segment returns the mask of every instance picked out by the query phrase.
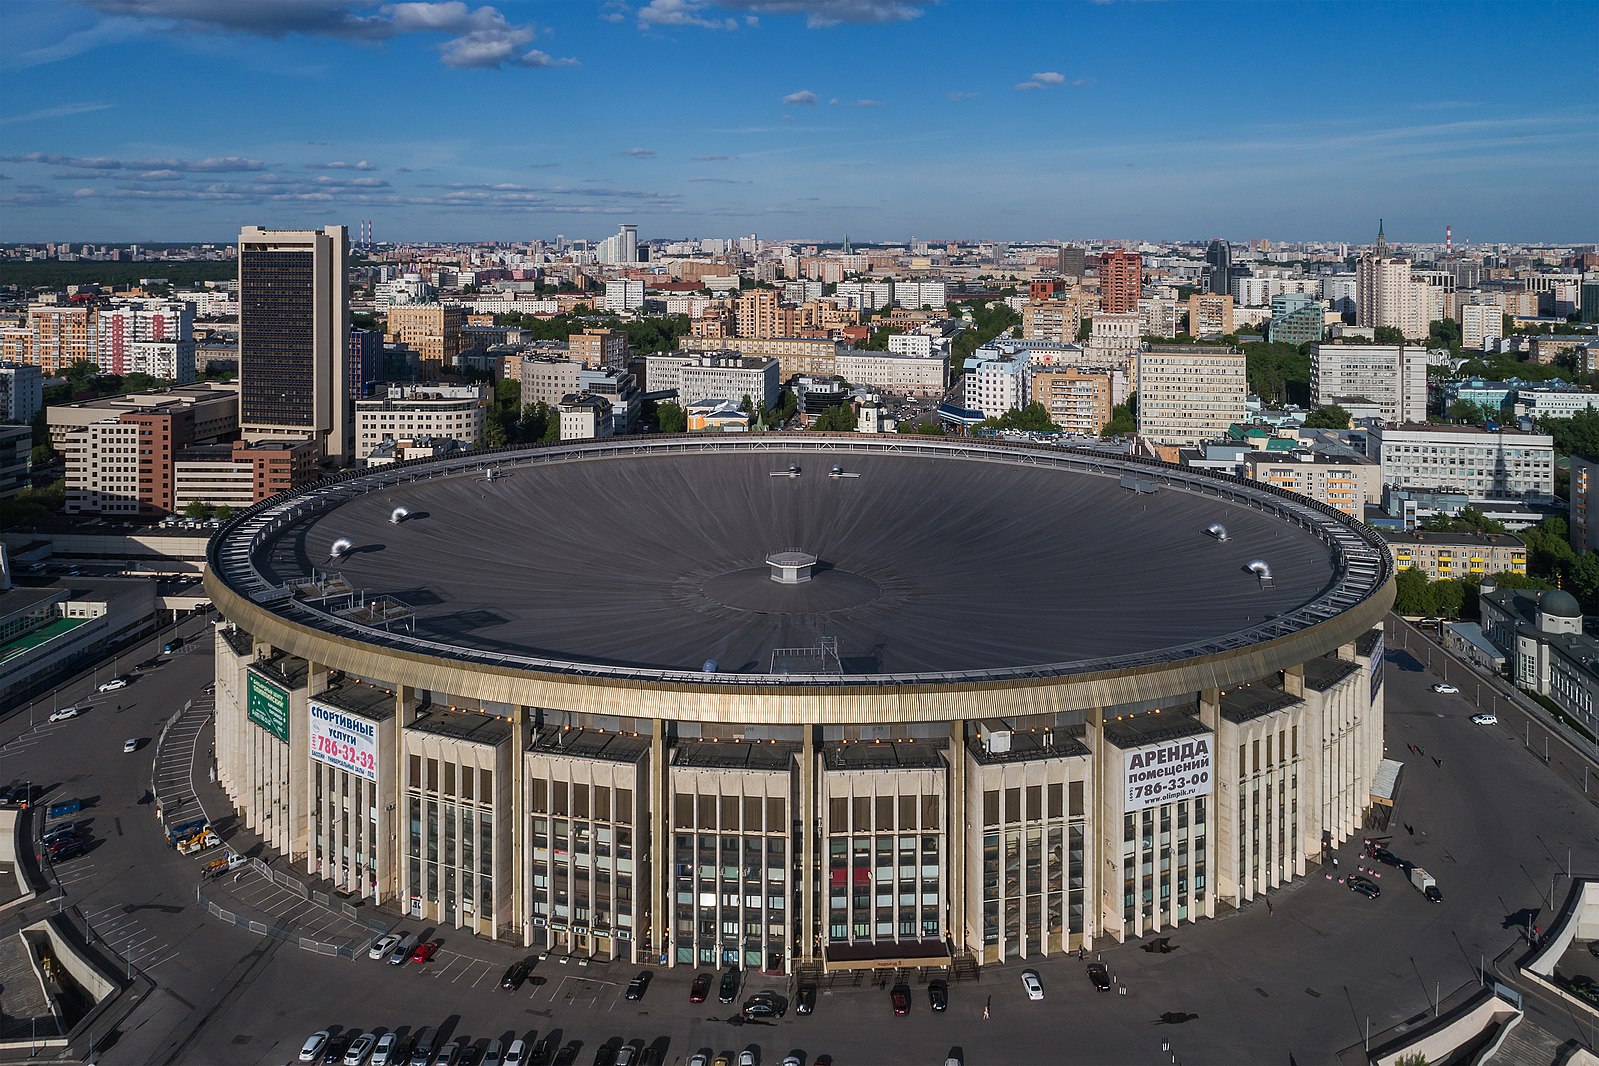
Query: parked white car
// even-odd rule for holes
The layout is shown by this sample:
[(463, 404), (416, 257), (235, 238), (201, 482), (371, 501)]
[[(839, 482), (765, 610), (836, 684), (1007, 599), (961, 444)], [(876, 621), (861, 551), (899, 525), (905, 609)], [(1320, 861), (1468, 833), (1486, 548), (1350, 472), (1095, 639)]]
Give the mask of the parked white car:
[(1021, 980), (1028, 999), (1034, 1001), (1040, 1001), (1044, 999), (1044, 991), (1040, 980), (1035, 971), (1030, 969), (1022, 971)]
[(1454, 685), (1447, 683), (1436, 683), (1431, 686), (1433, 692), (1443, 694), (1457, 694), (1460, 690)]
[(330, 1037), (330, 1033), (326, 1030), (321, 1030), (311, 1035), (305, 1042), (299, 1052), (298, 1057), (298, 1062), (318, 1062)]
[(97, 691), (101, 693), (105, 693), (119, 690), (128, 686), (128, 682), (125, 678), (119, 677), (115, 677), (99, 685)]
[(1472, 716), (1472, 722), (1479, 725), (1494, 725), (1498, 724), (1498, 719), (1496, 714), (1492, 713), (1482, 713)]
[(369, 951), (369, 959), (376, 960), (382, 960), (391, 952), (401, 939), (400, 935), (391, 933), (380, 937), (374, 942)]
[(52, 723), (68, 720), (77, 717), (80, 713), (79, 707), (73, 706), (58, 709), (50, 714), (48, 721)]

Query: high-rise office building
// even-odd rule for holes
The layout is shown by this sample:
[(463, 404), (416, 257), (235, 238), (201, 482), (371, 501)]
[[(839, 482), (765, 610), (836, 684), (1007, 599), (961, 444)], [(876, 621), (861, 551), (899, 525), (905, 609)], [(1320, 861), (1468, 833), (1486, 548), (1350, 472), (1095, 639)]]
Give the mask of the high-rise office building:
[(1057, 251), (1057, 270), (1064, 277), (1082, 277), (1085, 272), (1086, 253), (1083, 248), (1063, 245)]
[(245, 437), (287, 437), (315, 439), (325, 457), (347, 464), (353, 451), (353, 420), (349, 381), (348, 234), (344, 226), (330, 226), (320, 230), (270, 230), (248, 225), (241, 230), (238, 247), (240, 320), (239, 345), (241, 427)]
[(1230, 426), (1245, 419), (1246, 373), (1244, 353), (1227, 346), (1187, 345), (1147, 345), (1138, 353), (1138, 435), (1159, 445), (1190, 445), (1223, 436)]
[(1211, 294), (1226, 295), (1231, 294), (1231, 259), (1230, 246), (1226, 240), (1217, 237), (1211, 241), (1207, 249), (1205, 260), (1206, 264), (1203, 277), (1204, 291)]
[(1136, 252), (1112, 251), (1101, 254), (1099, 268), (1100, 294), (1100, 310), (1109, 313), (1137, 312), (1141, 287), (1141, 256)]
[(639, 261), (637, 234), (637, 226), (632, 224), (623, 224), (618, 233), (600, 242), (597, 251), (598, 262), (607, 265), (632, 264)]

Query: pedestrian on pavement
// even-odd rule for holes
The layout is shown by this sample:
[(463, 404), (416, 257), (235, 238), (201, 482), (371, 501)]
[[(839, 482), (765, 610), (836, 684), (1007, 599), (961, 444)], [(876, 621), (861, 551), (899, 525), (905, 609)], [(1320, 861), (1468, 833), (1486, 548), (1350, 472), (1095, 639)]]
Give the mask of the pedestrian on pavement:
[(1435, 762), (1435, 766), (1441, 767), (1441, 758), (1437, 757), (1433, 757), (1433, 761)]

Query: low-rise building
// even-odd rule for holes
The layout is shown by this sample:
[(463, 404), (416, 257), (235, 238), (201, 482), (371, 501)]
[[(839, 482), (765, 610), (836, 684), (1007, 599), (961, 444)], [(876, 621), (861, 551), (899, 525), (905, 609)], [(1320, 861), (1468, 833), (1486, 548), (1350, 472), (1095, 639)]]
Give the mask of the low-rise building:
[(483, 443), (486, 417), (487, 392), (484, 386), (392, 385), (383, 396), (355, 401), (355, 461), (363, 461), (383, 440), (422, 437), (456, 438), (476, 448)]
[(1408, 490), (1445, 490), (1463, 494), (1467, 500), (1549, 500), (1554, 496), (1554, 441), (1549, 434), (1525, 432), (1501, 426), (1493, 431), (1480, 426), (1456, 425), (1396, 424), (1374, 427), (1366, 436), (1366, 455), (1381, 465), (1383, 485)]
[(239, 432), (239, 383), (202, 382), (147, 392), (101, 398), (51, 406), (47, 412), (47, 423), (52, 447), (60, 450), (68, 434), (94, 423), (128, 414), (171, 413), (175, 419), (189, 427), (183, 443), (202, 443), (225, 439)]
[(565, 441), (611, 436), (612, 419), (610, 402), (603, 397), (588, 393), (565, 396), (558, 405), (560, 421), (560, 439)]
[[(837, 361), (841, 353), (841, 342), (830, 338), (814, 337), (685, 337), (680, 340), (681, 353), (733, 351), (748, 357), (772, 358), (778, 361), (780, 381), (787, 381), (798, 375), (818, 375), (829, 376), (839, 373)], [(658, 391), (659, 386), (647, 376), (646, 386), (651, 391)]]
[(307, 483), (316, 476), (317, 447), (314, 441), (287, 440), (241, 441), (231, 443), (193, 446), (177, 451), (173, 465), (173, 511), (181, 512), (192, 504), (241, 509)]
[(1030, 402), (1029, 373), (1030, 357), (1026, 351), (1012, 349), (1000, 350), (987, 346), (965, 361), (963, 380), (965, 407), (981, 412), (987, 418), (999, 418), (1009, 411), (1023, 407)]
[(1380, 467), (1368, 459), (1350, 455), (1331, 455), (1309, 451), (1292, 451), (1285, 455), (1280, 452), (1250, 452), (1241, 457), (1244, 476), (1317, 500), (1358, 519), (1363, 518), (1366, 505), (1377, 503), (1381, 497)]
[(1526, 575), (1526, 547), (1520, 539), (1510, 534), (1449, 533), (1423, 531), (1401, 532), (1384, 530), (1383, 534), (1399, 570), (1414, 569), (1421, 571), (1431, 580), (1454, 579), (1503, 573)]
[(691, 432), (707, 430), (725, 432), (746, 432), (750, 426), (750, 417), (737, 403), (727, 399), (705, 399), (685, 406), (686, 429)]
[(685, 405), (706, 399), (736, 398), (740, 402), (747, 396), (767, 410), (777, 406), (780, 388), (779, 361), (773, 358), (746, 356), (735, 350), (705, 352), (677, 352), (654, 354), (646, 357), (646, 380), (651, 393), (676, 391), (679, 404)]
[(1572, 388), (1518, 387), (1514, 395), (1514, 409), (1516, 414), (1538, 419), (1560, 419), (1572, 417), (1578, 413), (1599, 407), (1599, 393)]
[(443, 458), (461, 454), (471, 449), (470, 445), (452, 438), (428, 437), (393, 439), (381, 442), (367, 457), (365, 465), (369, 468), (416, 460)]
[(626, 334), (619, 331), (597, 328), (589, 328), (580, 333), (569, 335), (568, 342), (570, 357), (590, 367), (610, 367), (623, 368), (627, 366), (630, 351)]
[(1599, 734), (1599, 642), (1584, 633), (1582, 609), (1574, 597), (1564, 590), (1499, 589), (1491, 582), (1483, 582), (1479, 597), (1482, 633), (1507, 656), (1512, 681), (1518, 686), (1550, 699), (1579, 723), (1590, 735)]
[(838, 351), (835, 363), (836, 373), (853, 384), (897, 395), (926, 397), (942, 395), (945, 390), (948, 371), (948, 360), (944, 355), (920, 356), (877, 352), (846, 348)]

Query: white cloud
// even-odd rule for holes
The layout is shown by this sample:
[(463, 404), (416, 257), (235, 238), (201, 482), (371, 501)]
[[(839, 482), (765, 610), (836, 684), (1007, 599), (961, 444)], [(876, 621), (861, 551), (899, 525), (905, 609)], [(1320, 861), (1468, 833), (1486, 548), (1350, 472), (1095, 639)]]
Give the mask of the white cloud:
[(574, 59), (554, 59), (545, 52), (527, 48), (537, 34), (533, 25), (512, 23), (496, 8), (488, 5), (472, 6), (460, 0), (390, 3), (374, 8), (366, 4), (320, 0), (275, 0), (271, 3), (236, 2), (216, 3), (209, 0), (86, 0), (92, 7), (106, 15), (170, 26), (172, 30), (226, 32), (278, 39), (292, 35), (323, 37), (365, 42), (378, 42), (409, 34), (443, 35), (447, 38), (439, 47), (441, 60), (448, 67), (494, 69), (504, 66), (534, 68), (576, 64)]
[(112, 108), (113, 104), (97, 102), (80, 103), (59, 105), (19, 114), (0, 117), (0, 126), (4, 126), (32, 121), (62, 118)]
[(1043, 72), (1038, 72), (1031, 75), (1031, 80), (1046, 85), (1059, 85), (1065, 83), (1066, 79), (1064, 75), (1053, 71), (1047, 71)]
[(808, 28), (826, 28), (846, 23), (857, 24), (878, 24), (908, 21), (922, 16), (925, 5), (897, 0), (721, 0), (720, 6), (765, 15), (805, 15)]
[(651, 159), (656, 158), (657, 154), (656, 150), (640, 147), (632, 147), (622, 151), (620, 154), (634, 158), (647, 159)]
[(651, 0), (636, 13), (641, 28), (688, 27), (730, 31), (738, 28), (737, 19), (708, 17), (702, 13), (706, 5), (702, 0)]
[(802, 90), (787, 95), (782, 98), (782, 103), (786, 105), (816, 106), (819, 102), (819, 95), (809, 90)]

